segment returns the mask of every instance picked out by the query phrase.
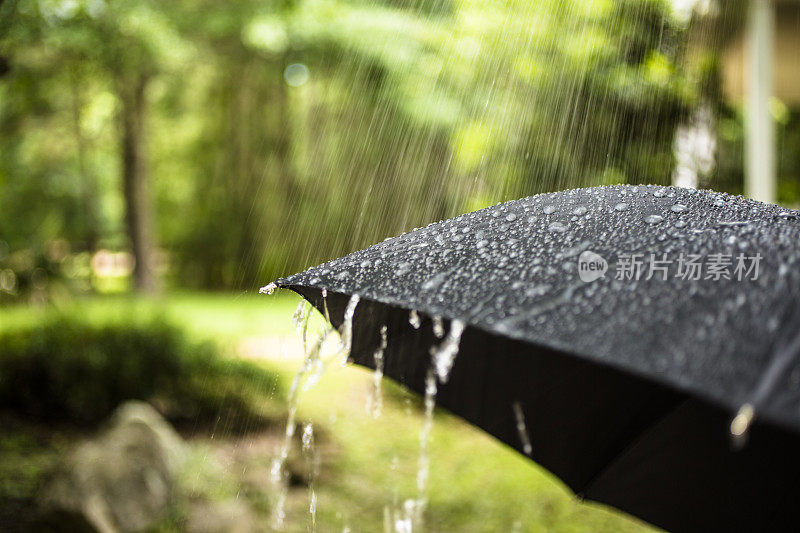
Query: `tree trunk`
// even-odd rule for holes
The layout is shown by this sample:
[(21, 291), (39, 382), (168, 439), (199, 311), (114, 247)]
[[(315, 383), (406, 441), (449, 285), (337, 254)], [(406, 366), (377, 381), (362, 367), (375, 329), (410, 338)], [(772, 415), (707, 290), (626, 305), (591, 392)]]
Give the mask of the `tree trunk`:
[(78, 169), (81, 181), (81, 201), (82, 205), (84, 249), (93, 253), (97, 248), (99, 237), (97, 210), (97, 183), (87, 163), (87, 141), (81, 125), (82, 117), (82, 111), (84, 104), (80, 77), (74, 70), (71, 78), (73, 133), (75, 138)]
[(121, 78), (118, 90), (121, 102), (122, 150), (122, 168), (127, 230), (135, 262), (134, 271), (134, 285), (137, 290), (145, 292), (153, 292), (158, 288), (152, 266), (152, 253), (153, 249), (151, 208), (149, 194), (145, 131), (147, 77), (141, 74), (136, 74), (129, 79)]

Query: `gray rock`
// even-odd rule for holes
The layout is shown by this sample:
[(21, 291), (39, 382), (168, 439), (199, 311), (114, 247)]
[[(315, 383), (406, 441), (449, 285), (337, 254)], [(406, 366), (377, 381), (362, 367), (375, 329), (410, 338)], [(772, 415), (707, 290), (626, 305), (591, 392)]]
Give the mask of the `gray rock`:
[(70, 454), (41, 492), (40, 501), (43, 511), (43, 522), (55, 531), (95, 531), (105, 533), (141, 531), (153, 525), (163, 514), (173, 497), (175, 478), (186, 454), (185, 445), (180, 437), (164, 419), (147, 403), (131, 401), (120, 406), (112, 417), (109, 427), (98, 436), (82, 443)]

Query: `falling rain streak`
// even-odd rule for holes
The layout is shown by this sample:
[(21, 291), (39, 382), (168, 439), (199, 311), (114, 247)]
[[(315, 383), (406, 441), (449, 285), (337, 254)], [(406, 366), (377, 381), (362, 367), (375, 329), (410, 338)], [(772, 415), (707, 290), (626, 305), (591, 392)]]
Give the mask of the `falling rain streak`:
[(530, 455), (532, 452), (532, 447), (526, 425), (524, 413), (520, 404), (521, 403), (515, 401), (512, 405), (517, 430), (522, 444), (523, 450), (526, 455)]

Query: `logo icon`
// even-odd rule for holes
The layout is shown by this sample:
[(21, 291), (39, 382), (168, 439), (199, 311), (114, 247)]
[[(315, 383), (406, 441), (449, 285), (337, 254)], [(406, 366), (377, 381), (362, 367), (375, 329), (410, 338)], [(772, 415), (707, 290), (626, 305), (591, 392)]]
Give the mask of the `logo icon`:
[(604, 275), (608, 269), (608, 262), (600, 255), (590, 251), (583, 251), (578, 258), (578, 272), (580, 279), (584, 282), (591, 282), (604, 276)]

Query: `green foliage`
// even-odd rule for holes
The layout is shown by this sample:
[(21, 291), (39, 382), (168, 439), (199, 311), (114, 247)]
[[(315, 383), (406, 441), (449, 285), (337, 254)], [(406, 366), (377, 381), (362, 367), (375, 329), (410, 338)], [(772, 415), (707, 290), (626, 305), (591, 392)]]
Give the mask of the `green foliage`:
[[(735, 109), (729, 106), (720, 106), (718, 113), (718, 163), (712, 176), (702, 185), (729, 191), (736, 194), (743, 194), (744, 170), (744, 117), (741, 109)], [(783, 114), (774, 116), (776, 122), (777, 170), (778, 179), (777, 199), (780, 204), (797, 207), (800, 197), (800, 159), (797, 155), (797, 147), (800, 147), (800, 108), (788, 109), (776, 100)]]
[[(67, 2), (19, 0), (2, 4), (0, 58), (9, 68), (0, 78), (0, 246), (39, 258), (56, 242), (67, 241), (71, 253), (130, 247), (123, 223), (119, 116), (126, 88), (136, 76), (147, 81), (147, 142), (159, 241), (170, 281), (177, 285), (213, 288), (249, 287), (424, 224), (491, 203), (552, 189), (621, 181), (666, 183), (670, 175), (674, 129), (698, 95), (682, 67), (685, 28), (674, 18), (667, 0), (559, 0), (492, 2), (322, 0), (202, 2), (136, 0)], [(305, 64), (309, 79), (287, 80), (288, 65)], [(98, 288), (97, 279), (85, 276), (79, 279)], [(78, 274), (61, 270), (57, 274), (73, 280)]]
[(120, 403), (129, 399), (151, 400), (169, 417), (199, 423), (209, 423), (224, 415), (230, 424), (245, 423), (255, 424), (266, 411), (257, 404), (267, 403), (279, 386), (276, 376), (251, 363), (226, 360), (220, 356), (212, 344), (194, 344), (186, 341), (180, 330), (159, 319), (91, 322), (79, 317), (61, 317), (46, 320), (41, 325), (13, 328), (0, 332), (0, 407), (34, 419), (68, 423), (93, 424), (102, 420)]

